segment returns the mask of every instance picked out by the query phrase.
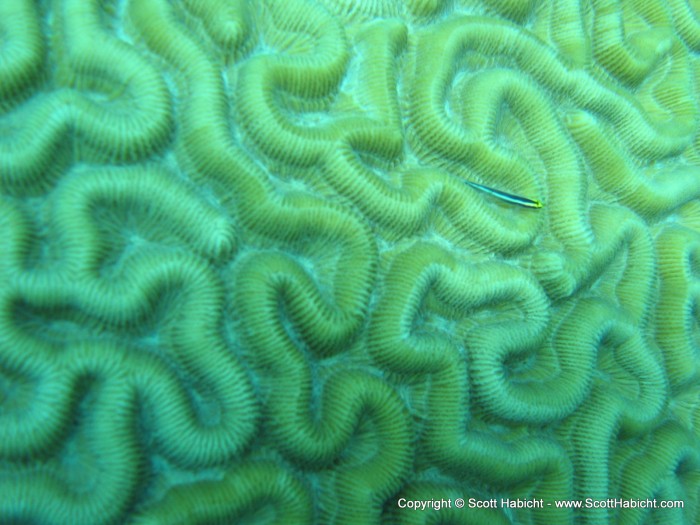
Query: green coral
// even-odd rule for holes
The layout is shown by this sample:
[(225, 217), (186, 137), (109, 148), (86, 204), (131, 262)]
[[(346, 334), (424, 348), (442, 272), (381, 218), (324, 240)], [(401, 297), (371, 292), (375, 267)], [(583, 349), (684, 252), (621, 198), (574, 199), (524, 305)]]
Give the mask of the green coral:
[[(700, 307), (700, 153), (698, 93), (700, 13), (685, 0), (549, 2), (497, 0), (407, 2), (166, 0), (0, 1), (0, 463), (0, 522), (61, 524), (158, 523), (696, 523), (700, 517)], [(553, 503), (587, 499), (682, 500), (684, 508), (566, 508)], [(464, 184), (465, 179), (545, 202), (541, 211), (511, 206)], [(544, 508), (456, 508), (457, 498), (544, 500)], [(399, 500), (451, 500), (452, 507), (418, 512), (399, 507)]]

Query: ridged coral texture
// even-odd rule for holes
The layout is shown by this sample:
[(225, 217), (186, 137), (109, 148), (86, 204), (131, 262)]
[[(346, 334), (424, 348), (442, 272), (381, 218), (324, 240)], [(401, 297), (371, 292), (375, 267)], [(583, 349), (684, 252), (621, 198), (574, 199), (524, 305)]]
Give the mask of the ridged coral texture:
[(0, 0), (0, 523), (53, 525), (267, 523), (294, 524), (700, 524), (700, 6), (691, 0), (367, 0), (130, 0)]

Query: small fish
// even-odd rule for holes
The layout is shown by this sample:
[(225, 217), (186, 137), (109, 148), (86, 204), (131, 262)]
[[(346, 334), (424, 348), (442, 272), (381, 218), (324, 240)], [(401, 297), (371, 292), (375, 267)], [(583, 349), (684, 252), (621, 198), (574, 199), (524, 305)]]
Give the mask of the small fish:
[(500, 191), (471, 181), (465, 180), (464, 182), (468, 185), (476, 189), (484, 192), (512, 204), (516, 204), (521, 206), (538, 209), (543, 207), (543, 203), (538, 200), (534, 200)]

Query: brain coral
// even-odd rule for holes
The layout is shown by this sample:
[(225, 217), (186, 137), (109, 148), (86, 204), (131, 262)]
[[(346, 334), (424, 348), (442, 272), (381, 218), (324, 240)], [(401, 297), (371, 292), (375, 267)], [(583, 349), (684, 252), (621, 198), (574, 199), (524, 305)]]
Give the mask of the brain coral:
[[(0, 10), (0, 522), (73, 525), (247, 523), (694, 524), (700, 521), (700, 137), (699, 133), (700, 13), (695, 2), (484, 0), (335, 1), (137, 0), (1, 0)], [(470, 186), (465, 180), (544, 202), (542, 210), (518, 207)], [(429, 504), (422, 512), (403, 507), (415, 500)]]

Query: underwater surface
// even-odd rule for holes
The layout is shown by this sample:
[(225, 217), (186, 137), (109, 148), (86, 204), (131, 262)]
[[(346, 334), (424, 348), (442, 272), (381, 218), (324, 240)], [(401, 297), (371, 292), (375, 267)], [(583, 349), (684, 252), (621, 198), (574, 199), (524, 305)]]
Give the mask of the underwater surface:
[(4, 524), (457, 524), (695, 524), (700, 522), (700, 144), (699, 140), (700, 6), (697, 1), (356, 1), (112, 0), (0, 0), (0, 522)]

